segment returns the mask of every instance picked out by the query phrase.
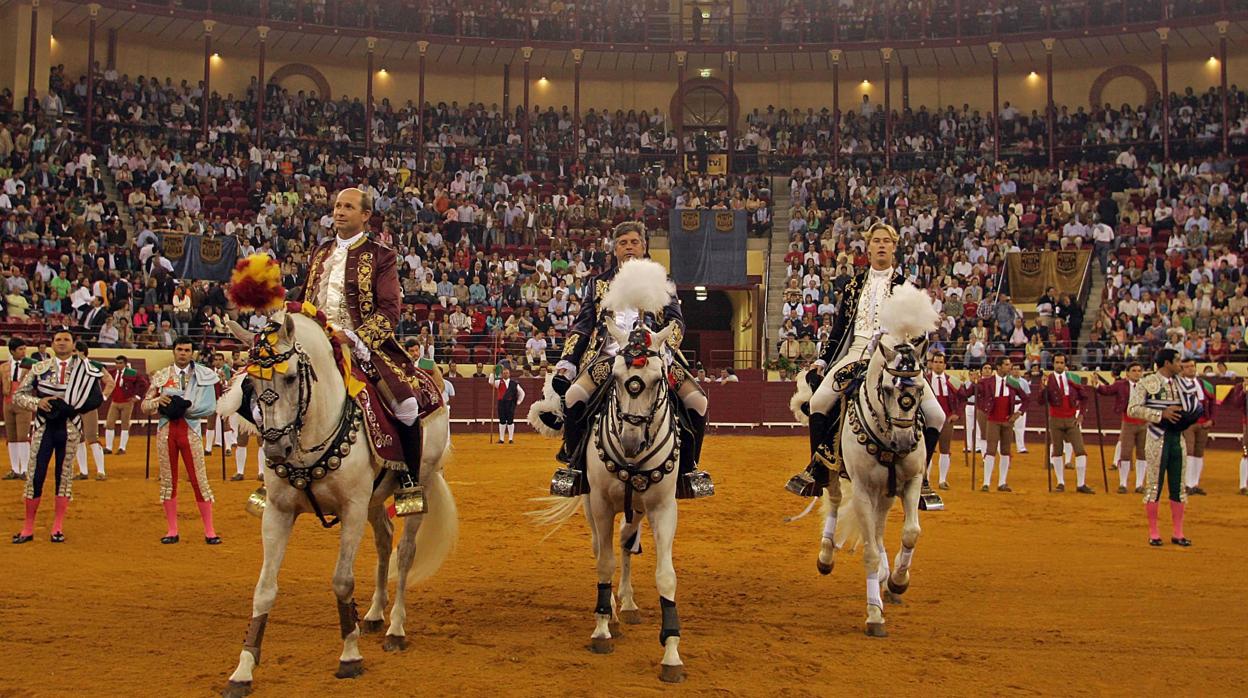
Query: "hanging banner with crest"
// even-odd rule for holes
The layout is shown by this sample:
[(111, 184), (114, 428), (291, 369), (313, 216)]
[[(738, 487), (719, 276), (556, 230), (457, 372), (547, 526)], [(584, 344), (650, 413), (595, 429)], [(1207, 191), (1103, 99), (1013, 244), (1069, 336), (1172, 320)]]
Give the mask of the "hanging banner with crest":
[(669, 239), (672, 280), (679, 285), (708, 285), (735, 286), (746, 284), (747, 221), (745, 211), (694, 209), (671, 210), (669, 225)]
[(1014, 302), (1030, 303), (1037, 301), (1047, 288), (1053, 287), (1060, 293), (1079, 294), (1082, 288), (1085, 276), (1088, 272), (1091, 255), (1089, 250), (1036, 251), (1012, 252), (1007, 255), (1010, 294)]
[(231, 236), (206, 236), (170, 230), (161, 230), (156, 232), (159, 237), (162, 253), (172, 264), (174, 268), (173, 275), (177, 278), (228, 281), (238, 258), (238, 240)]

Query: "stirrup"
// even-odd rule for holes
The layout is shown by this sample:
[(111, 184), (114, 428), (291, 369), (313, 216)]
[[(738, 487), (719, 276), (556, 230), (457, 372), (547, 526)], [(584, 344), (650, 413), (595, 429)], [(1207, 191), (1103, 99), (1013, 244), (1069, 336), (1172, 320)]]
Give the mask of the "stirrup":
[(709, 497), (714, 494), (714, 485), (708, 472), (698, 469), (680, 476), (677, 483), (676, 499), (695, 499)]
[(262, 485), (249, 496), (245, 507), (247, 512), (252, 515), (261, 518), (267, 505), (267, 489)]
[[(825, 446), (820, 446), (816, 451), (807, 467), (801, 472), (793, 476), (786, 485), (786, 490), (801, 497), (813, 497), (820, 496), (825, 487), (829, 486), (833, 473), (832, 463), (827, 454)], [(823, 478), (815, 478), (816, 473), (820, 474)]]
[(395, 512), (397, 517), (403, 517), (426, 513), (426, 504), (423, 485), (415, 484), (411, 485), (402, 487), (395, 492), (394, 497)]
[(932, 489), (929, 482), (925, 479), (922, 484), (919, 505), (920, 510), (929, 511), (939, 511), (944, 510), (943, 498)]
[(551, 480), (549, 493), (553, 496), (562, 497), (578, 497), (587, 493), (585, 473), (573, 468), (565, 467), (557, 469)]

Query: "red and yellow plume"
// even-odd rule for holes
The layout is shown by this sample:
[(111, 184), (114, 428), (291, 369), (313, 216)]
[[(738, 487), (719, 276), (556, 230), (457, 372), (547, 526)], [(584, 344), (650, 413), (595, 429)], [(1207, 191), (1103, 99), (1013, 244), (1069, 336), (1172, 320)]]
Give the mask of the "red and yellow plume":
[(231, 276), (228, 294), (232, 302), (239, 308), (244, 310), (267, 311), (280, 307), (285, 299), (286, 291), (282, 284), (280, 267), (277, 262), (266, 254), (253, 254), (238, 261)]

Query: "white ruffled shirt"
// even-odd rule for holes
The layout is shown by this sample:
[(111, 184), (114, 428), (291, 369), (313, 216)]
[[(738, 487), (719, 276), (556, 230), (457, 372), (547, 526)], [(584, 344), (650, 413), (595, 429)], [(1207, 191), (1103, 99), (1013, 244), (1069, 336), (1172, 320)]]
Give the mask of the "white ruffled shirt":
[(894, 268), (882, 270), (869, 269), (863, 288), (860, 292), (854, 326), (854, 333), (855, 337), (873, 338), (880, 328), (879, 310), (881, 303), (891, 295), (892, 288), (891, 281), (895, 273)]
[(316, 306), (324, 312), (329, 322), (340, 328), (353, 331), (354, 327), (347, 307), (345, 293), (345, 274), (349, 248), (365, 236), (367, 231), (362, 231), (349, 239), (335, 238), (336, 245), (325, 261), (323, 279), (316, 295)]

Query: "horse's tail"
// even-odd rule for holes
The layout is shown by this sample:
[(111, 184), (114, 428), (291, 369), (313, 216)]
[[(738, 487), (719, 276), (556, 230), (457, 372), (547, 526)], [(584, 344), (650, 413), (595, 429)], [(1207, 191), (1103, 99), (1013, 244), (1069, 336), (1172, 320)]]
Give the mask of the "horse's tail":
[(546, 505), (540, 509), (526, 513), (534, 525), (550, 527), (549, 531), (541, 538), (543, 542), (557, 531), (579, 511), (583, 509), (587, 496), (573, 497), (565, 497), (549, 496), (536, 498), (530, 500)]
[[(841, 495), (841, 501), (837, 511), (837, 519), (834, 540), (836, 547), (847, 552), (853, 552), (860, 546), (863, 540), (863, 532), (860, 519), (853, 495), (853, 485), (851, 481), (842, 479), (840, 483)], [(821, 512), (825, 518), (832, 509), (831, 499), (826, 490), (821, 497)]]
[[(448, 438), (437, 466), (430, 475), (421, 477), (428, 512), (422, 515), (414, 540), (416, 555), (406, 581), (409, 589), (434, 575), (440, 568), (453, 550), (457, 540), (459, 523), (455, 501), (444, 474), (442, 467), (449, 457), (452, 450)], [(390, 561), (390, 576), (397, 578), (398, 555), (392, 555)], [(405, 522), (403, 535), (407, 535), (407, 527), (415, 522)]]

